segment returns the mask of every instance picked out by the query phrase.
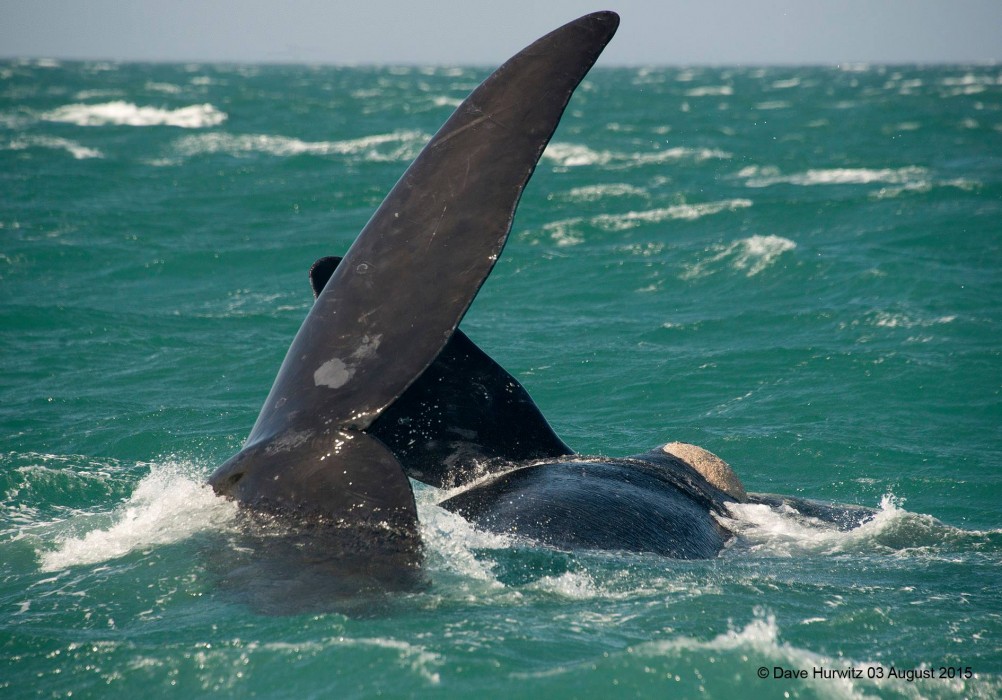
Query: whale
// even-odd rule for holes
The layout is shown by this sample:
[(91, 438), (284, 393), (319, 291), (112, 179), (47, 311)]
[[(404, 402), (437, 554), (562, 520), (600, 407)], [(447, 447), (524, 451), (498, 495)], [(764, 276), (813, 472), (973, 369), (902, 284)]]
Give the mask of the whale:
[(343, 256), (322, 256), (308, 269), (315, 300), (290, 346), (257, 419), (241, 449), (213, 472), (208, 481), (218, 495), (235, 500), (244, 512), (289, 524), (306, 539), (336, 552), (335, 559), (378, 579), (421, 568), (423, 549), (412, 480), (445, 490), (439, 505), (483, 529), (523, 537), (546, 547), (641, 552), (677, 559), (716, 557), (736, 536), (726, 524), (731, 504), (748, 502), (787, 508), (849, 528), (869, 517), (866, 511), (765, 494), (748, 494), (727, 462), (700, 447), (674, 442), (628, 457), (580, 456), (556, 434), (523, 386), (458, 327), (506, 244), (518, 202), (571, 97), (617, 30), (619, 15), (606, 11), (585, 15), (541, 37), (500, 66), (464, 100), (398, 180)]

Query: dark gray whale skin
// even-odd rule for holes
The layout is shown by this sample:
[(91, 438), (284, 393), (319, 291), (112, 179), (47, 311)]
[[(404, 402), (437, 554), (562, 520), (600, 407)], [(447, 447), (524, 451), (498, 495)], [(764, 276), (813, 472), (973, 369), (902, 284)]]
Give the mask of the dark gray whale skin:
[(555, 462), (548, 461), (515, 469), (456, 494), (439, 504), (487, 530), (523, 536), (562, 549), (592, 549), (648, 552), (680, 560), (715, 557), (732, 537), (714, 516), (727, 516), (724, 504), (734, 500), (712, 486), (689, 466), (659, 450), (627, 458), (569, 458)]
[[(556, 435), (521, 384), (457, 329), (435, 361), (366, 431), (393, 452), (409, 477), (441, 488), (462, 488), (439, 504), (489, 531), (519, 535), (560, 549), (597, 549), (646, 552), (682, 559), (715, 557), (732, 536), (718, 518), (729, 516), (725, 505), (735, 499), (712, 485), (688, 464), (660, 449), (624, 458), (579, 457)], [(314, 294), (320, 295), (341, 259), (333, 256), (319, 259), (309, 271)]]
[(465, 100), (398, 181), (343, 258), (320, 258), (309, 272), (316, 299), (291, 346), (243, 448), (209, 477), (215, 493), (237, 500), (249, 513), (295, 524), (296, 551), (303, 542), (322, 542), (324, 551), (336, 552), (326, 571), (350, 570), (379, 589), (396, 589), (422, 566), (420, 527), (410, 479), (453, 490), (440, 505), (491, 531), (517, 534), (556, 548), (635, 551), (683, 559), (715, 557), (733, 536), (720, 522), (734, 498), (713, 486), (691, 466), (660, 449), (626, 458), (579, 457), (556, 435), (521, 384), (457, 328), (504, 247), (520, 197), (573, 92), (617, 30), (618, 15), (600, 11), (575, 20), (536, 41), (500, 67)]
[(405, 172), (345, 254), (298, 331), (243, 448), (209, 476), (212, 489), (257, 512), (337, 530), (389, 532), (378, 541), (395, 558), (401, 552), (415, 552), (414, 562), (420, 561), (419, 521), (410, 482), (397, 456), (367, 430), (439, 358), (507, 242), (517, 203), (573, 92), (614, 34), (620, 20), (614, 12), (598, 12), (579, 18), (542, 37), (501, 66), (467, 97)]

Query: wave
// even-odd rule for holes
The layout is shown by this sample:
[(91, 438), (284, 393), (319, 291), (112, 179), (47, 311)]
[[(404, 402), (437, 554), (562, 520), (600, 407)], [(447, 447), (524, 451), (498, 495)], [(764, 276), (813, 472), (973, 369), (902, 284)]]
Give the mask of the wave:
[(746, 187), (759, 188), (780, 184), (789, 184), (801, 186), (869, 184), (876, 183), (901, 184), (927, 179), (930, 172), (925, 168), (916, 166), (877, 169), (857, 168), (812, 169), (804, 172), (787, 175), (780, 174), (777, 168), (749, 166), (738, 172), (737, 176), (746, 180)]
[(460, 106), (463, 100), (461, 98), (457, 98), (446, 96), (435, 96), (432, 101), (433, 105), (437, 107), (448, 107), (454, 109)]
[(734, 91), (732, 86), (727, 85), (722, 85), (718, 86), (705, 86), (693, 88), (685, 92), (685, 96), (692, 97), (717, 96), (728, 96), (733, 95)]
[(364, 160), (375, 162), (388, 162), (407, 161), (415, 158), (429, 138), (424, 132), (410, 130), (401, 130), (393, 132), (339, 141), (304, 141), (298, 138), (264, 134), (232, 134), (220, 132), (213, 132), (185, 137), (175, 142), (174, 149), (180, 156), (187, 157), (221, 153), (236, 156), (262, 154), (280, 157), (303, 155), (348, 155), (363, 156)]
[(1002, 74), (979, 74), (968, 72), (963, 75), (942, 78), (937, 84), (942, 88), (940, 94), (947, 97), (966, 96), (983, 93), (991, 88), (1002, 85)]
[(76, 92), (73, 97), (77, 100), (105, 99), (124, 96), (125, 92), (121, 89), (115, 88), (103, 88), (99, 89), (87, 89)]
[(663, 208), (641, 211), (633, 211), (620, 214), (603, 214), (592, 217), (591, 223), (596, 226), (605, 230), (616, 231), (628, 229), (645, 223), (658, 223), (670, 220), (694, 220), (725, 211), (732, 211), (752, 206), (751, 200), (743, 199), (731, 199), (719, 201), (694, 204), (681, 204)]
[(772, 101), (764, 101), (754, 105), (755, 109), (765, 111), (787, 109), (792, 106), (791, 102), (779, 100), (774, 100)]
[(542, 157), (562, 168), (589, 166), (607, 166), (611, 168), (626, 168), (640, 165), (657, 164), (674, 161), (689, 160), (700, 162), (711, 159), (729, 159), (733, 157), (731, 153), (718, 149), (679, 147), (668, 148), (664, 150), (639, 153), (620, 153), (609, 151), (597, 151), (586, 146), (578, 144), (551, 142), (546, 148)]
[[(922, 675), (935, 670), (925, 665), (896, 666), (885, 658), (869, 660), (857, 660), (838, 654), (834, 656), (799, 647), (781, 639), (781, 632), (774, 615), (760, 607), (755, 609), (753, 619), (742, 628), (733, 628), (706, 641), (684, 636), (638, 644), (630, 649), (630, 655), (638, 659), (665, 658), (677, 659), (680, 667), (705, 661), (706, 656), (720, 668), (742, 669), (732, 681), (736, 686), (725, 685), (723, 679), (709, 675), (700, 683), (700, 693), (713, 695), (719, 683), (724, 694), (733, 694), (735, 687), (747, 688), (754, 684), (782, 683), (787, 696), (798, 694), (789, 691), (800, 687), (811, 697), (858, 698), (877, 696), (912, 697), (996, 697), (999, 687), (998, 679), (978, 673), (972, 680), (943, 679)], [(789, 678), (778, 680), (775, 674), (784, 670), (805, 673), (800, 682)], [(673, 677), (676, 682), (685, 680), (681, 674)], [(920, 671), (911, 679), (905, 674)], [(897, 675), (890, 676), (890, 668), (895, 668)]]
[(772, 82), (771, 87), (778, 90), (783, 89), (788, 89), (798, 87), (801, 85), (801, 80), (798, 76), (788, 79), (776, 80)]
[(98, 104), (72, 104), (63, 106), (42, 114), (41, 119), (48, 121), (69, 123), (81, 126), (93, 126), (116, 125), (143, 127), (148, 126), (171, 126), (193, 129), (219, 125), (227, 119), (227, 115), (209, 103), (188, 106), (172, 110), (138, 105), (120, 100)]
[(168, 94), (180, 94), (183, 90), (183, 88), (172, 83), (148, 81), (145, 86), (145, 89)]
[(617, 214), (601, 214), (589, 217), (577, 217), (549, 223), (543, 226), (542, 230), (559, 245), (564, 246), (580, 244), (583, 240), (582, 228), (596, 228), (608, 231), (622, 231), (648, 224), (655, 224), (673, 220), (686, 220), (690, 221), (727, 211), (732, 211), (752, 206), (751, 200), (743, 199), (730, 199), (721, 201), (692, 204), (682, 204), (661, 208), (639, 211), (633, 211)]
[(908, 329), (918, 327), (928, 327), (951, 323), (956, 320), (957, 316), (953, 315), (942, 316), (930, 319), (926, 318), (918, 318), (902, 313), (892, 313), (881, 311), (877, 311), (874, 315), (872, 322), (876, 327), (893, 328), (903, 328)]
[(729, 260), (733, 269), (745, 271), (749, 277), (756, 275), (771, 266), (781, 254), (796, 248), (796, 243), (789, 239), (773, 235), (766, 236), (757, 235), (738, 240), (724, 246), (718, 246), (714, 255), (687, 268), (682, 275), (682, 279), (692, 279), (709, 275), (716, 264)]
[(645, 189), (624, 183), (612, 183), (578, 187), (558, 196), (563, 199), (581, 202), (591, 202), (610, 197), (640, 196), (645, 198), (648, 194)]
[(24, 150), (32, 148), (44, 148), (58, 150), (64, 150), (71, 154), (75, 159), (103, 158), (104, 154), (99, 150), (83, 146), (75, 141), (59, 137), (38, 135), (34, 136), (25, 136), (12, 140), (3, 150)]
[[(893, 198), (909, 192), (926, 193), (935, 187), (951, 187), (969, 191), (976, 190), (982, 185), (978, 182), (963, 178), (947, 180), (935, 180), (927, 168), (916, 166), (877, 169), (851, 168), (814, 169), (792, 174), (782, 174), (775, 167), (749, 166), (737, 172), (737, 177), (745, 179), (747, 187), (762, 188), (780, 184), (800, 186), (847, 185), (863, 185), (880, 184), (887, 185), (870, 195), (875, 199)], [(903, 123), (894, 128), (903, 129), (919, 128), (914, 123)]]

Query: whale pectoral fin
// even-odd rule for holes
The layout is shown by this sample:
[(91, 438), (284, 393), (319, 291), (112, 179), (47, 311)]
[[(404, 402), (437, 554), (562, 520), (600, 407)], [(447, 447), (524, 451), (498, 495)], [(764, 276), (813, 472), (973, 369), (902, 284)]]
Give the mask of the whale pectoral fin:
[(288, 431), (271, 439), (248, 445), (214, 472), (208, 480), (217, 494), (232, 498), (256, 511), (271, 513), (303, 522), (324, 524), (347, 533), (380, 532), (394, 548), (409, 549), (419, 548), (420, 541), (416, 505), (410, 483), (397, 459), (374, 437), (356, 431), (304, 432)]
[(291, 345), (248, 439), (250, 444), (300, 426), (312, 416), (323, 416), (328, 425), (347, 430), (364, 430), (415, 381), (443, 349), (493, 267), (507, 239), (520, 196), (575, 90), (615, 32), (619, 18), (612, 12), (599, 12), (580, 18), (544, 36), (506, 62), (469, 95), (408, 168), (358, 236), (311, 309)]

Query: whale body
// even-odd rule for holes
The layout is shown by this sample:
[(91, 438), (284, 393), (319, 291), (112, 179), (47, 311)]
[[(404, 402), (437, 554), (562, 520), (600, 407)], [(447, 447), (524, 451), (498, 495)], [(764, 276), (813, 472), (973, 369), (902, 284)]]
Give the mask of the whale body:
[[(420, 527), (410, 479), (450, 490), (440, 505), (487, 530), (516, 534), (553, 547), (636, 551), (683, 559), (715, 557), (734, 536), (725, 526), (728, 504), (744, 501), (775, 503), (778, 497), (748, 496), (728, 465), (706, 451), (664, 448), (623, 458), (580, 456), (557, 436), (522, 385), (457, 327), (503, 250), (520, 197), (571, 96), (616, 31), (620, 18), (613, 12), (598, 12), (579, 18), (542, 37), (501, 66), (470, 94), (404, 173), (343, 257), (321, 257), (309, 271), (316, 300), (294, 339), (244, 447), (209, 478), (215, 493), (237, 500), (246, 510), (306, 527), (344, 555), (342, 560), (380, 573), (421, 567)], [(834, 521), (839, 513), (789, 498), (782, 503)]]

